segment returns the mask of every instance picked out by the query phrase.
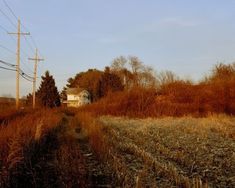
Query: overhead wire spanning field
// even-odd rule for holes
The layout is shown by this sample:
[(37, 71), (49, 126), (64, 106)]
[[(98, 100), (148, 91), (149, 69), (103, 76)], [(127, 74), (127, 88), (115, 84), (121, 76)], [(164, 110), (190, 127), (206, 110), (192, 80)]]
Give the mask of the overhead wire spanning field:
[[(2, 2), (6, 9), (0, 8), (0, 14), (2, 14), (4, 19), (11, 25), (8, 25), (17, 30), (17, 27), (16, 22), (17, 22), (19, 18), (8, 3), (7, 1), (3, 0), (2, 1)], [(24, 58), (27, 58), (27, 60), (30, 56), (28, 52), (30, 49), (30, 53), (34, 53), (34, 52), (37, 47), (37, 45), (33, 36), (31, 34), (29, 35), (31, 40), (29, 40), (23, 35), (27, 49), (23, 48), (21, 50), (24, 56)], [(0, 63), (4, 65), (5, 66), (0, 66), (0, 69), (7, 71), (17, 71), (16, 68), (17, 66), (11, 63), (6, 63), (6, 60), (1, 60)], [(5, 36), (9, 36), (10, 40), (11, 40), (15, 43), (16, 41), (14, 37), (8, 34), (12, 31), (5, 26), (1, 24), (0, 27), (0, 29), (7, 35)], [(21, 77), (28, 81), (33, 82), (33, 77), (21, 69), (19, 73)], [(6, 45), (4, 44), (0, 44), (0, 48), (4, 49), (5, 51), (14, 55), (16, 55), (16, 54), (15, 50), (13, 50)], [(20, 59), (20, 60), (24, 68), (25, 67), (31, 73), (33, 73), (33, 71), (25, 62), (21, 56)], [(27, 33), (29, 33), (29, 29), (22, 23), (20, 23), (21, 28), (22, 27), (21, 31), (23, 32), (27, 31)]]
[[(0, 64), (1, 63), (6, 66), (9, 66), (7, 67), (0, 66), (1, 69), (13, 71), (18, 71), (16, 69), (16, 65), (9, 63), (8, 63), (4, 61), (0, 60)], [(23, 78), (28, 81), (32, 82), (33, 81), (33, 77), (27, 74), (23, 71), (22, 71), (20, 68), (19, 73), (21, 76)], [(15, 67), (13, 68), (7, 68), (9, 67)]]

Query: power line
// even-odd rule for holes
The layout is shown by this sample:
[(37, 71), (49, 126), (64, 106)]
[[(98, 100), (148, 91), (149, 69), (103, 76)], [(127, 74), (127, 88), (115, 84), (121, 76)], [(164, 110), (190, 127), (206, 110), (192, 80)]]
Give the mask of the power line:
[[(0, 44), (0, 48), (2, 48), (11, 53), (15, 55), (16, 53), (8, 48)], [(28, 70), (29, 71), (32, 73), (33, 73), (32, 69), (28, 68), (30, 67), (25, 63), (25, 60), (24, 62), (22, 58), (20, 58), (20, 59), (23, 64)], [(0, 64), (2, 62), (0, 59)], [(15, 66), (15, 65), (14, 64), (14, 66)]]
[[(4, 32), (8, 33), (8, 31), (5, 27), (4, 28), (1, 24), (0, 27)], [(14, 43), (15, 41), (16, 40), (12, 37), (14, 36), (8, 35)]]
[[(19, 69), (19, 73), (23, 75), (29, 79), (33, 79), (33, 77), (28, 74), (27, 74), (21, 69)], [(16, 67), (16, 65), (14, 64), (8, 63), (2, 60), (0, 60), (0, 64), (1, 63), (7, 66), (12, 67)], [(15, 70), (16, 72), (16, 69), (12, 69), (10, 70)], [(11, 69), (9, 68), (4, 68), (7, 69)]]
[(17, 28), (15, 24), (11, 19), (6, 13), (3, 13), (5, 12), (0, 9), (0, 11), (5, 17), (12, 25), (14, 28)]
[[(30, 78), (28, 78), (26, 74), (22, 72), (19, 73), (21, 77), (28, 81), (33, 82), (33, 80), (30, 80)], [(10, 71), (14, 71), (14, 72), (18, 70), (9, 68), (1, 66), (0, 66), (0, 69), (9, 70)], [(33, 78), (31, 78), (31, 79), (32, 79)]]
[[(25, 36), (23, 36), (30, 49), (33, 51), (31, 52), (34, 52), (34, 48), (33, 47)], [(21, 25), (24, 29), (25, 31), (30, 33), (30, 32), (21, 22)], [(37, 48), (36, 42), (34, 46)], [(33, 36), (29, 35), (31, 39), (33, 38), (31, 37)]]
[(28, 75), (29, 74), (24, 73), (20, 68), (20, 71), (19, 72), (30, 79), (33, 79), (33, 77)]
[(32, 52), (34, 52), (34, 49), (30, 43), (24, 35), (23, 36), (23, 37), (28, 45)]
[(0, 47), (13, 54), (17, 54), (15, 52), (8, 48), (0, 44)]
[[(27, 43), (32, 51), (34, 52), (34, 48), (37, 48), (38, 49), (37, 44), (32, 35), (28, 36), (30, 37), (32, 42), (33, 46), (31, 44), (28, 39), (24, 36), (24, 38)], [(21, 25), (24, 29), (26, 32), (30, 32), (30, 31), (22, 22)], [(40, 55), (39, 51), (38, 50), (39, 55)]]
[[(30, 35), (30, 37), (33, 45), (33, 47), (25, 36), (23, 36), (30, 49), (32, 50), (33, 53), (34, 51), (34, 46), (36, 49), (37, 47), (38, 49), (37, 44), (34, 39), (32, 35)], [(3, 0), (3, 2), (8, 9), (16, 20), (17, 21), (18, 19), (15, 13), (8, 3), (7, 2), (6, 0)], [(29, 32), (29, 30), (24, 24), (20, 23), (22, 27), (23, 27), (26, 32)], [(11, 20), (8, 16), (6, 16), (10, 19), (8, 20)], [(40, 51), (39, 54), (40, 56)]]
[(24, 56), (28, 57), (29, 55), (25, 50), (21, 48), (21, 52), (25, 55)]
[(29, 80), (31, 79), (24, 76), (27, 76), (25, 74), (20, 72), (19, 75), (20, 73), (21, 77), (30, 82), (33, 82), (33, 80)]
[(1, 25), (0, 24), (0, 28), (6, 32), (7, 34), (8, 32), (8, 30), (6, 28)]
[[(25, 36), (23, 36), (26, 42), (32, 51), (33, 52), (34, 52), (34, 48), (38, 49), (37, 45), (32, 35), (28, 36), (31, 38), (31, 44), (29, 41)], [(26, 32), (30, 32), (28, 28), (23, 24), (21, 22), (21, 25), (24, 29)], [(38, 50), (39, 56), (40, 54)], [(33, 47), (32, 45), (33, 43)]]
[[(24, 55), (28, 57), (30, 55), (23, 49), (20, 50), (22, 51)], [(15, 40), (13, 36), (11, 35), (9, 35), (12, 41), (15, 42)], [(2, 28), (0, 24), (0, 26), (1, 28), (8, 33), (9, 33), (8, 30), (6, 30), (3, 26)], [(23, 34), (24, 39), (27, 40), (27, 39)], [(32, 50), (32, 47), (31, 48)]]
[(23, 64), (28, 70), (29, 71), (31, 72), (29, 73), (33, 73), (33, 70), (28, 66), (27, 62), (26, 62), (21, 59), (20, 59)]
[[(18, 19), (16, 15), (9, 5), (5, 0), (3, 0), (3, 1), (5, 5), (14, 17), (16, 20), (17, 22)], [(34, 51), (34, 49), (30, 43), (24, 35), (23, 36), (24, 38), (29, 47), (32, 51), (33, 53)], [(21, 25), (24, 29), (25, 27), (26, 32), (28, 30), (29, 31), (21, 22)], [(32, 37), (33, 36), (30, 37), (35, 45), (36, 48), (37, 46), (35, 42)], [(8, 20), (10, 21), (11, 20), (5, 13), (3, 14), (9, 18)], [(28, 57), (29, 55), (25, 53)], [(7, 31), (6, 29), (5, 31)]]
[[(26, 32), (30, 32), (28, 28), (23, 24), (21, 22), (21, 25), (24, 29)], [(31, 35), (30, 34), (30, 38), (31, 38), (34, 45), (34, 47), (38, 48), (37, 47), (37, 45), (35, 41)]]
[(31, 34), (30, 37), (33, 42), (35, 47), (37, 48), (37, 45), (33, 37), (32, 36)]
[(18, 19), (14, 12), (10, 7), (6, 1), (4, 0), (3, 1), (5, 5), (10, 11), (17, 21), (17, 19)]
[(0, 64), (1, 63), (8, 66), (15, 67), (17, 66), (14, 64), (8, 63), (2, 60), (0, 60)]
[[(17, 61), (16, 65), (9, 63), (0, 60), (0, 63), (4, 64), (5, 66), (14, 67), (14, 69), (1, 66), (0, 67), (0, 68), (11, 71), (16, 71), (16, 109), (20, 108), (19, 107), (19, 89), (20, 91), (19, 84), (19, 76), (20, 76), (26, 80), (32, 82), (34, 82), (36, 79), (36, 75), (34, 72), (34, 77), (30, 76), (20, 69), (20, 61), (23, 62), (20, 56), (20, 37), (22, 34), (30, 50), (34, 51), (33, 45), (36, 49), (37, 47), (37, 45), (33, 37), (31, 36), (30, 36), (31, 40), (32, 41), (27, 40), (27, 39), (24, 35), (31, 35), (28, 33), (30, 32), (26, 33), (20, 31), (20, 27), (24, 28), (24, 30), (29, 31), (20, 21), (13, 10), (9, 5), (6, 0), (3, 0), (4, 5), (5, 5), (16, 20), (18, 24), (17, 26), (12, 20), (11, 17), (6, 14), (1, 8), (0, 11), (6, 18), (14, 27), (15, 28), (17, 28), (17, 32), (15, 33), (9, 33), (7, 29), (0, 25), (2, 29), (8, 33), (9, 34), (15, 34), (18, 36), (17, 41)], [(5, 50), (12, 51), (4, 46), (3, 46)], [(28, 54), (23, 50), (23, 52), (26, 56)]]
[(13, 71), (16, 71), (16, 69), (13, 69), (0, 66), (1, 70), (2, 69)]
[[(8, 51), (9, 52), (16, 54), (14, 53), (16, 52), (14, 52), (8, 48), (0, 44), (0, 47)], [(29, 55), (24, 49), (21, 49), (21, 50), (26, 57), (30, 56)], [(0, 25), (0, 28), (6, 32), (7, 33), (9, 33), (7, 29)], [(12, 35), (8, 35), (11, 39), (14, 43), (15, 41)], [(24, 60), (23, 62), (21, 58), (21, 60), (24, 64)], [(32, 73), (33, 71), (29, 69)], [(24, 38), (26, 39), (25, 35)]]
[[(14, 54), (15, 56), (16, 53), (10, 49), (0, 44), (0, 48), (1, 48), (9, 52), (10, 53)], [(21, 61), (26, 68), (32, 73), (33, 73), (32, 69), (29, 68), (29, 67), (21, 57), (20, 59)], [(21, 49), (25, 56), (28, 56), (28, 54), (24, 51)]]

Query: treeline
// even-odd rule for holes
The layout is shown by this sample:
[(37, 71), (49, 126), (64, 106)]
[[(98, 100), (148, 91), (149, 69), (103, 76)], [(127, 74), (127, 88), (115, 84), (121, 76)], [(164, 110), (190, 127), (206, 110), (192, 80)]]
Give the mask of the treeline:
[(105, 67), (105, 71), (101, 71), (96, 69), (90, 69), (85, 72), (81, 72), (75, 75), (75, 77), (68, 79), (68, 84), (64, 88), (61, 94), (62, 99), (66, 100), (66, 89), (69, 88), (79, 87), (87, 90), (90, 92), (93, 102), (95, 102), (102, 98), (107, 96), (109, 93), (113, 93), (119, 91), (126, 91), (132, 88), (137, 86), (146, 88), (158, 86), (154, 74), (154, 70), (150, 67), (145, 65), (136, 57), (131, 56), (127, 58), (120, 56), (122, 57), (115, 58), (110, 67)]
[[(152, 68), (144, 65), (137, 57), (117, 57), (108, 69), (109, 73), (119, 78), (118, 89), (114, 90), (113, 91), (112, 86), (116, 86), (116, 81), (104, 88), (106, 91), (104, 95), (95, 98), (97, 102), (83, 108), (87, 110), (92, 111), (98, 115), (105, 114), (144, 117), (175, 116), (191, 115), (196, 116), (204, 116), (215, 113), (224, 113), (230, 115), (235, 115), (235, 63), (231, 64), (218, 64), (214, 66), (210, 74), (201, 81), (197, 83), (187, 80), (181, 79), (171, 72), (167, 71), (156, 74)], [(73, 82), (66, 86), (75, 86), (81, 84), (80, 79), (72, 79), (68, 80)], [(97, 71), (101, 76), (105, 74), (101, 71)], [(97, 93), (100, 92), (101, 87), (97, 87)], [(101, 79), (95, 79), (100, 83)]]

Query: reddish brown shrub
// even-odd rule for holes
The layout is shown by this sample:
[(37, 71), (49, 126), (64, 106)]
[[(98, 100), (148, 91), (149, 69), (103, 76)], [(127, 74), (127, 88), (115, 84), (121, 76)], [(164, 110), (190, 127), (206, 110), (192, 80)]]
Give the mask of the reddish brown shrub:
[(189, 81), (179, 80), (172, 80), (172, 82), (163, 82), (158, 91), (152, 88), (136, 87), (121, 92), (111, 93), (106, 97), (95, 103), (89, 106), (81, 108), (90, 111), (98, 115), (108, 114), (118, 116), (147, 117), (170, 116), (182, 116), (187, 115), (200, 116), (204, 116), (215, 113), (223, 113), (231, 115), (235, 115), (235, 66), (225, 65), (217, 65), (211, 76), (201, 83), (195, 84)]

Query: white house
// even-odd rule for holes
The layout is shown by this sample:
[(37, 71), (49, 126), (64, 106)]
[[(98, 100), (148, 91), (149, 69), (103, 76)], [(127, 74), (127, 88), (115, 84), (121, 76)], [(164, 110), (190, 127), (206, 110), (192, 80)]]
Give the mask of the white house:
[(89, 104), (91, 103), (91, 99), (90, 94), (87, 90), (79, 88), (68, 88), (66, 92), (67, 92), (67, 101), (63, 102), (68, 104), (66, 105), (69, 107), (78, 107), (84, 105)]

